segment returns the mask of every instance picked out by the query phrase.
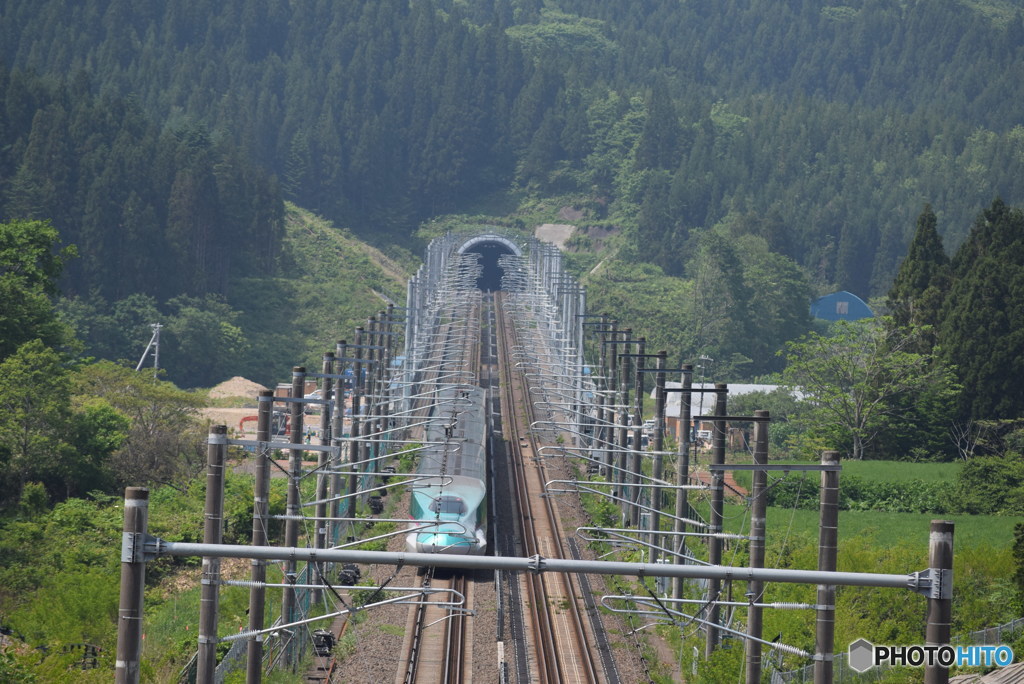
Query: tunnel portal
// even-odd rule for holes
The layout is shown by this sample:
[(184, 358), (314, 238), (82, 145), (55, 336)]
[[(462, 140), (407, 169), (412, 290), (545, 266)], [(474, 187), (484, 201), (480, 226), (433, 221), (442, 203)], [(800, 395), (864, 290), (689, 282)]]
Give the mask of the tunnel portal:
[(479, 254), (482, 267), (482, 274), (477, 280), (477, 288), (483, 291), (493, 291), (502, 290), (501, 281), (504, 271), (498, 264), (499, 257), (508, 254), (522, 255), (522, 250), (513, 242), (503, 237), (495, 235), (486, 235), (472, 238), (462, 245), (458, 250), (460, 254), (473, 253)]

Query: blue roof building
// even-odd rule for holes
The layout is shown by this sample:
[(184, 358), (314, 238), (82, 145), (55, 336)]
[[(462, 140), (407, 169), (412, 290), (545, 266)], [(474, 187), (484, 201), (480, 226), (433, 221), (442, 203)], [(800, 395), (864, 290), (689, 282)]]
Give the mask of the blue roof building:
[(854, 294), (847, 291), (842, 291), (824, 296), (813, 302), (810, 308), (811, 315), (816, 318), (831, 321), (845, 320), (852, 321), (873, 317), (874, 313), (864, 301)]

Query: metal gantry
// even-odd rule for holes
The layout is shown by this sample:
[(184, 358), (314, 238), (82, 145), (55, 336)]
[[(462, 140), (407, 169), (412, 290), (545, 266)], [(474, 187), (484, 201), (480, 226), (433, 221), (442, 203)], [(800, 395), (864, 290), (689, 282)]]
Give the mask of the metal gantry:
[[(311, 622), (347, 612), (332, 609), (320, 618), (309, 617), (310, 601), (325, 600), (333, 563), (370, 563), (521, 569), (536, 572), (579, 572), (668, 578), (650, 598), (613, 594), (600, 599), (613, 612), (627, 612), (648, 622), (700, 627), (706, 635), (705, 656), (717, 649), (722, 633), (744, 639), (747, 682), (761, 681), (763, 648), (815, 659), (815, 681), (831, 681), (835, 586), (901, 587), (925, 594), (929, 600), (927, 643), (948, 643), (952, 577), (952, 524), (933, 522), (931, 568), (902, 575), (835, 572), (839, 463), (832, 451), (814, 468), (821, 471), (821, 550), (817, 571), (764, 569), (765, 497), (769, 474), (767, 437), (768, 411), (749, 416), (727, 415), (728, 385), (693, 387), (693, 366), (667, 369), (665, 352), (647, 353), (646, 341), (608, 315), (587, 313), (587, 293), (567, 271), (560, 251), (551, 245), (494, 231), (474, 236), (447, 234), (429, 243), (423, 265), (408, 282), (406, 308), (390, 306), (324, 354), (320, 373), (295, 367), (288, 397), (260, 394), (258, 432), (255, 441), (232, 440), (220, 429), (210, 432), (210, 492), (220, 486), (213, 474), (223, 469), (223, 451), (234, 444), (254, 451), (256, 467), (252, 546), (224, 546), (216, 534), (222, 522), (215, 493), (208, 495), (207, 530), (203, 544), (174, 544), (147, 535), (147, 491), (131, 487), (126, 495), (117, 679), (138, 682), (144, 563), (160, 555), (204, 556), (204, 587), (198, 663), (199, 681), (211, 681), (217, 643), (231, 640), (248, 648), (247, 682), (260, 682), (270, 646), (276, 649), (275, 664), (295, 668)], [(479, 260), (466, 247), (495, 239), (515, 253), (500, 258), (507, 309), (520, 341), (511, 359), (527, 377), (541, 457), (566, 459), (577, 464), (576, 477), (546, 482), (547, 495), (597, 497), (618, 507), (618, 525), (579, 527), (577, 538), (602, 543), (616, 553), (639, 550), (648, 563), (395, 554), (352, 550), (362, 543), (359, 512), (371, 495), (417, 481), (416, 473), (382, 474), (381, 463), (415, 448), (423, 458), (444, 458), (458, 448), (457, 439), (431, 443), (414, 437), (433, 420), (448, 420), (461, 409), (445, 390), (478, 384), (469, 360), (479, 342)], [(761, 638), (762, 611), (767, 608), (816, 610), (816, 653)], [(753, 469), (749, 534), (723, 531), (724, 479), (728, 469)], [(226, 585), (250, 588), (249, 629), (229, 638), (217, 639), (217, 588)], [(283, 549), (267, 546), (269, 477), (272, 467), (285, 470), (289, 484)], [(690, 480), (696, 441), (690, 426), (694, 418), (713, 423), (709, 484)], [(799, 582), (819, 585), (815, 604), (781, 604), (763, 601), (765, 582)], [(738, 420), (754, 426), (753, 464), (725, 463), (727, 427)], [(252, 558), (251, 580), (229, 582), (219, 578), (218, 557)], [(666, 394), (683, 393), (677, 448), (666, 448)], [(722, 566), (723, 544), (749, 543), (749, 568)], [(265, 627), (265, 591), (269, 585), (284, 589), (280, 619)], [(308, 406), (321, 406), (317, 445), (305, 437), (304, 416)], [(654, 421), (645, 428), (643, 412), (646, 376), (654, 373)], [(745, 602), (722, 597), (723, 583), (747, 582)], [(288, 409), (288, 434), (274, 437), (275, 404)], [(740, 630), (722, 616), (746, 608), (746, 625)], [(708, 499), (709, 517), (698, 516), (690, 492)], [(301, 482), (313, 477), (316, 494), (303, 502)], [(379, 603), (422, 601), (422, 590)], [(318, 381), (320, 397), (305, 396), (306, 379)], [(681, 388), (665, 389), (668, 374), (681, 374)], [(289, 451), (287, 468), (271, 458), (279, 449)], [(926, 681), (943, 681), (944, 669), (931, 668)], [(451, 597), (452, 610), (461, 610), (461, 597)], [(707, 544), (705, 561), (694, 542)], [(316, 465), (303, 461), (308, 453), (316, 454)], [(304, 528), (307, 548), (297, 548)], [(269, 567), (280, 574), (268, 581)]]

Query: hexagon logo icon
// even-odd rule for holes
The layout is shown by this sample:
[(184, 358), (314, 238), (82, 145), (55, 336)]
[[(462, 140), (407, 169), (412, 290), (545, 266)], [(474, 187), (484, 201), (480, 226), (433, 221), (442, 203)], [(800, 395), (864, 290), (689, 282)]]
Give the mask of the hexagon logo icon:
[(874, 666), (873, 658), (874, 648), (873, 644), (862, 638), (850, 644), (848, 650), (848, 661), (850, 668), (859, 673), (862, 673)]

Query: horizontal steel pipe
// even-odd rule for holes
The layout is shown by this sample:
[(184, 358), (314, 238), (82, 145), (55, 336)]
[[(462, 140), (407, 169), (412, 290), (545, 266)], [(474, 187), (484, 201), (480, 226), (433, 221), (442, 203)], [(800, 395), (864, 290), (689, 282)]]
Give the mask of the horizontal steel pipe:
[(146, 544), (146, 552), (179, 557), (198, 556), (373, 564), (472, 569), (492, 569), (543, 572), (557, 572), (656, 577), (702, 578), (744, 581), (758, 580), (774, 582), (900, 588), (919, 591), (928, 589), (929, 579), (916, 573), (906, 575), (764, 568), (760, 569), (725, 566), (691, 566), (560, 559), (539, 557), (496, 557), (449, 554), (412, 553), (277, 547), (169, 542), (152, 538)]

